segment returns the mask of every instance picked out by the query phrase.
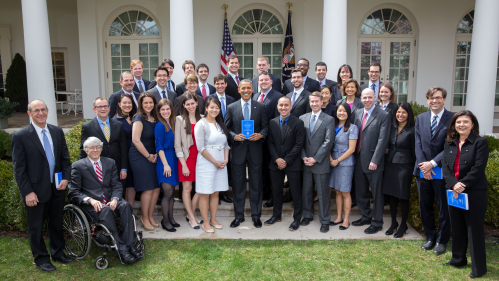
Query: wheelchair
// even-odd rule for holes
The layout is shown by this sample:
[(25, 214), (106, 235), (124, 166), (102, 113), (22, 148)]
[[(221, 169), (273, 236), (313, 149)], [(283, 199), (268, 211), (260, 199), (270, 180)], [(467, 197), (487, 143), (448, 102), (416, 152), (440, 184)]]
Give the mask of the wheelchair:
[[(113, 250), (117, 252), (120, 262), (125, 265), (119, 253), (117, 244), (112, 234), (103, 224), (96, 222), (92, 216), (85, 210), (79, 207), (75, 204), (67, 204), (63, 210), (63, 232), (65, 240), (65, 248), (68, 255), (72, 256), (78, 260), (82, 260), (89, 254), (91, 246), (91, 241), (104, 250), (103, 254), (95, 259), (94, 266), (99, 270), (108, 268), (110, 265), (110, 261), (107, 255), (108, 252)], [(142, 231), (137, 231), (136, 224), (136, 217), (132, 214), (134, 223), (135, 243), (134, 245), (141, 254), (138, 259), (144, 258), (145, 250), (142, 235)], [(121, 236), (123, 231), (118, 217), (116, 220), (117, 229)]]

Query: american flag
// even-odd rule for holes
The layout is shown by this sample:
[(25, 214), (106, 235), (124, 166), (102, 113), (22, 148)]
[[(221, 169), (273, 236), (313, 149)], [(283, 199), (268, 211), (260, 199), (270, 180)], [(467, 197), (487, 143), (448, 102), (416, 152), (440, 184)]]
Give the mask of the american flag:
[(227, 19), (225, 17), (224, 24), (224, 34), (221, 51), (221, 71), (225, 76), (228, 72), (228, 56), (236, 54), (234, 50), (234, 48), (233, 44), (231, 40), (229, 28), (227, 23)]

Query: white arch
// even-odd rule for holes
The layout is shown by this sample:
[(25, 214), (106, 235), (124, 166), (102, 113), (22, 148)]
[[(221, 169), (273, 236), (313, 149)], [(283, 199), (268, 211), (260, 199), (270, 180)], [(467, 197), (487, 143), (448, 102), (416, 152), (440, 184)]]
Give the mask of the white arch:
[(234, 13), (228, 22), (231, 33), (231, 36), (235, 37), (242, 36), (252, 36), (250, 35), (232, 35), (232, 28), (239, 17), (246, 12), (255, 9), (261, 9), (266, 10), (274, 15), (279, 21), (283, 28), (283, 34), (260, 34), (257, 36), (274, 36), (272, 37), (279, 36), (284, 36), (286, 25), (287, 22), (284, 19), (284, 18), (280, 12), (271, 6), (266, 4), (260, 3), (252, 3), (254, 4), (249, 4), (241, 8)]
[[(104, 39), (109, 38), (118, 39), (128, 39), (126, 40), (134, 39), (157, 38), (161, 38), (162, 30), (159, 22), (155, 15), (150, 11), (141, 6), (135, 5), (126, 5), (116, 9), (111, 13), (110, 13), (103, 26), (103, 33)], [(159, 31), (158, 35), (148, 35), (140, 36), (134, 34), (130, 36), (109, 36), (109, 30), (114, 19), (124, 12), (128, 11), (137, 11), (142, 12), (146, 14), (154, 20), (157, 27)]]

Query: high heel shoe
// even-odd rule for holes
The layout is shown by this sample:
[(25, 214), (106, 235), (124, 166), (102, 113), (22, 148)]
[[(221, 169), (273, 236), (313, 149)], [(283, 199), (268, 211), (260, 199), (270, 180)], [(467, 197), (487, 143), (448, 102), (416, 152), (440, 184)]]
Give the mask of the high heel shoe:
[(385, 235), (392, 235), (397, 229), (399, 225), (397, 221), (396, 224), (393, 224), (393, 222), (389, 229), (385, 232)]
[(408, 234), (407, 229), (408, 229), (407, 225), (402, 225), (394, 235), (394, 238), (401, 238), (405, 235), (403, 234)]
[(180, 227), (181, 226), (177, 223), (172, 223), (172, 226), (176, 228)]
[(192, 225), (188, 217), (186, 217), (187, 222), (188, 222), (191, 227), (192, 228), (198, 230), (196, 229), (200, 229), (199, 225), (195, 226)]
[(153, 227), (159, 227), (160, 225), (159, 224), (155, 222), (155, 223), (150, 222)]
[(152, 226), (148, 226), (144, 225), (143, 219), (142, 215), (140, 218), (140, 222), (141, 222), (144, 229), (148, 231), (153, 231), (154, 229), (154, 227)]
[[(199, 224), (202, 224), (203, 222), (202, 218), (201, 220), (197, 220), (198, 225)], [(190, 220), (188, 216), (186, 216), (186, 221), (190, 223)]]
[(162, 228), (169, 232), (176, 232), (176, 229), (174, 227), (170, 228), (167, 228), (164, 223), (164, 220), (161, 221)]

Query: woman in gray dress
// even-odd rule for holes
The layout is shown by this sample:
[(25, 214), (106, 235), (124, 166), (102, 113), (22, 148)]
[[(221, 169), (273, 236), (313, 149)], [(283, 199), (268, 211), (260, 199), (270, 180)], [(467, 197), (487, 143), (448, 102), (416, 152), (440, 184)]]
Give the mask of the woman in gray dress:
[[(331, 151), (330, 160), (330, 164), (332, 167), (329, 184), (330, 188), (335, 189), (336, 194), (337, 218), (330, 225), (336, 225), (341, 224), (339, 227), (340, 230), (345, 230), (350, 226), (349, 218), (351, 207), (351, 198), (350, 193), (352, 186), (352, 181), (355, 163), (354, 153), (358, 137), (358, 130), (357, 126), (350, 122), (351, 118), (351, 109), (348, 103), (344, 101), (338, 104), (335, 116), (335, 124), (337, 124), (335, 131), (335, 138), (334, 145)], [(342, 218), (343, 210), (346, 215)]]

